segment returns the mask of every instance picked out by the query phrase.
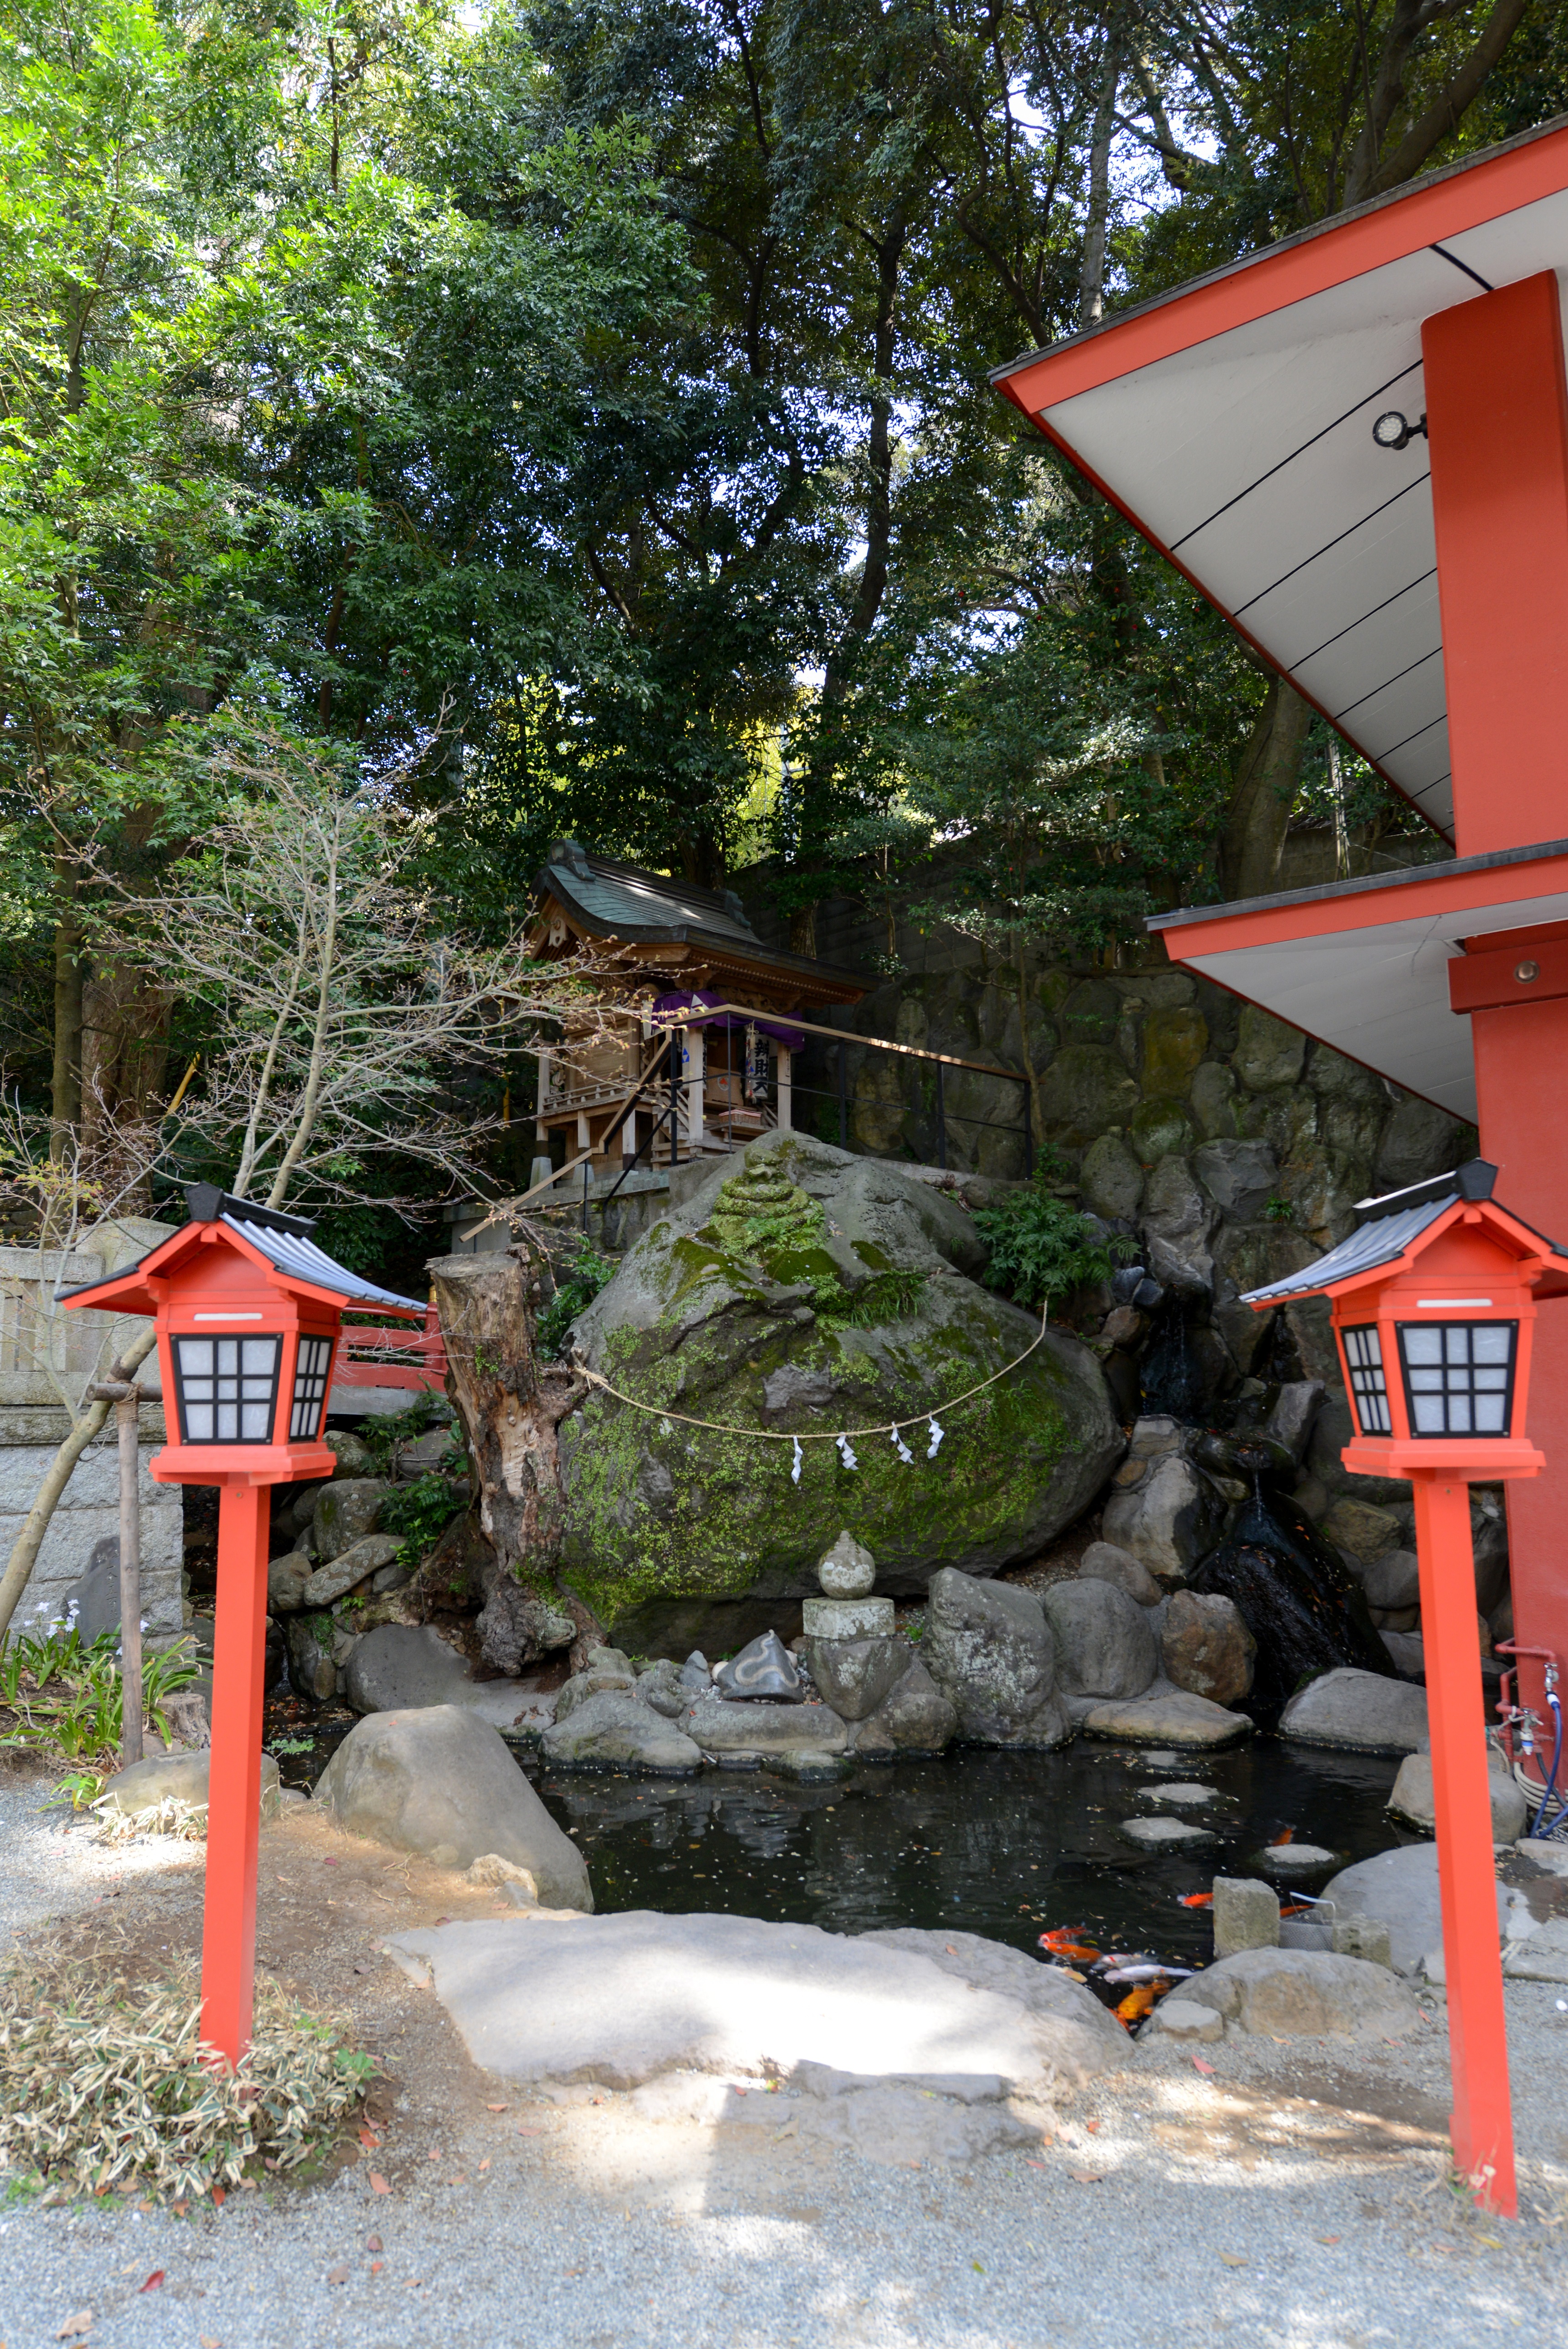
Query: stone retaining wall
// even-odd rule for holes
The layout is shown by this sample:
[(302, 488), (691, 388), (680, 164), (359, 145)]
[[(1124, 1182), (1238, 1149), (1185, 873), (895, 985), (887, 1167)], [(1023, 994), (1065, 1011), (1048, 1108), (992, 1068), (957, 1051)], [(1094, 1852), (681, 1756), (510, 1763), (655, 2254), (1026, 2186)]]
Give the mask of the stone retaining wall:
[[(12, 1624), (15, 1631), (26, 1632), (43, 1619), (64, 1614), (67, 1594), (90, 1568), (119, 1557), (119, 1473), (116, 1427), (112, 1413), (103, 1433), (81, 1456), (48, 1528), (28, 1587)], [(166, 1439), (161, 1406), (146, 1402), (139, 1414), (142, 1614), (153, 1640), (176, 1637), (184, 1622), (181, 1587), (183, 1512), (181, 1489), (155, 1484), (147, 1471), (148, 1458)], [(0, 1405), (0, 1558), (8, 1554), (69, 1423), (63, 1409)]]

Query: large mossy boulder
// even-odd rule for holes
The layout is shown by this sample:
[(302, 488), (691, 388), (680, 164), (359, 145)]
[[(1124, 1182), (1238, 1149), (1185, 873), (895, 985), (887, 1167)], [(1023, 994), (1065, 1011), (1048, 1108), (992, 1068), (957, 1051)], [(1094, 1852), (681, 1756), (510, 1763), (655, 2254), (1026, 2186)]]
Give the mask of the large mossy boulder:
[[(564, 1579), (607, 1622), (655, 1598), (793, 1598), (815, 1591), (817, 1560), (846, 1525), (874, 1556), (882, 1590), (915, 1592), (944, 1567), (984, 1577), (1033, 1556), (1092, 1500), (1123, 1446), (1099, 1362), (1066, 1332), (1052, 1328), (1026, 1361), (967, 1402), (955, 1400), (1025, 1353), (1039, 1323), (976, 1282), (985, 1253), (967, 1215), (938, 1191), (897, 1169), (788, 1132), (768, 1135), (720, 1166), (684, 1206), (651, 1228), (574, 1327), (573, 1340), (587, 1366), (645, 1409), (594, 1390), (560, 1428)], [(798, 1482), (790, 1441), (757, 1441), (756, 1432), (817, 1437), (898, 1420), (911, 1461), (886, 1433), (852, 1438), (853, 1469), (830, 1440), (803, 1443)], [(926, 1419), (934, 1410), (944, 1433), (934, 1458)]]

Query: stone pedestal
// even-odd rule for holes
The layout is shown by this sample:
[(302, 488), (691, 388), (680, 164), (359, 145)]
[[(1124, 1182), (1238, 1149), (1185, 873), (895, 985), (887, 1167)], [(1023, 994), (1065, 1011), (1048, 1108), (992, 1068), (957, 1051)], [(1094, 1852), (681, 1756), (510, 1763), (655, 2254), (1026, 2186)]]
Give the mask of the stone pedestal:
[(892, 1599), (881, 1598), (848, 1599), (808, 1599), (802, 1602), (803, 1632), (808, 1640), (843, 1640), (892, 1636), (895, 1627), (895, 1610)]

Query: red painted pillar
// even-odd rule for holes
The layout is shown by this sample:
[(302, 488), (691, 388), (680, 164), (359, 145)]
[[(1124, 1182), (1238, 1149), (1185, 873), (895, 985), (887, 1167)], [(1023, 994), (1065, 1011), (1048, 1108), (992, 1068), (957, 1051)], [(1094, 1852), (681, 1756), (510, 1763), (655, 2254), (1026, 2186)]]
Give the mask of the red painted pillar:
[[(1458, 851), (1468, 856), (1568, 836), (1568, 396), (1561, 301), (1555, 274), (1546, 272), (1450, 308), (1425, 321), (1422, 336)], [(1482, 1154), (1501, 1166), (1500, 1195), (1547, 1236), (1568, 1241), (1568, 1001), (1486, 1010), (1472, 1015)], [(1516, 1635), (1568, 1661), (1568, 1557), (1561, 1534), (1568, 1520), (1568, 1305), (1543, 1311), (1537, 1324), (1528, 1433), (1548, 1459), (1544, 1472), (1507, 1488)], [(1521, 1672), (1523, 1700), (1543, 1711), (1539, 1666)]]
[(1479, 2200), (1507, 2216), (1517, 2213), (1510, 2087), (1478, 1633), (1473, 1599), (1473, 1565), (1468, 1485), (1419, 1474), (1414, 1481), (1449, 2019), (1454, 2101), (1450, 2135), (1457, 2168), (1472, 2180)]
[(234, 2066), (248, 2047), (252, 2034), (265, 1640), (269, 1516), (267, 1486), (227, 1484), (221, 1489), (211, 1766), (202, 1957), (202, 2037)]

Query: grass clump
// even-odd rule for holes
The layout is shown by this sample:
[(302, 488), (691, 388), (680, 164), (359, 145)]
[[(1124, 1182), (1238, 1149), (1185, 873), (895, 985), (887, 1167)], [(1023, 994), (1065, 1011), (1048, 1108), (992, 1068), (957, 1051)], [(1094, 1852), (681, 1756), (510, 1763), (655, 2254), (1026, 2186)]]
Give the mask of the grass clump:
[(201, 2045), (198, 1984), (193, 1966), (150, 1985), (135, 1985), (84, 1961), (19, 1959), (0, 1971), (0, 2157), (34, 2186), (65, 2197), (137, 2186), (184, 2201), (240, 2184), (248, 2168), (294, 2170), (328, 2145), (369, 2084), (374, 2063), (349, 2045), (339, 2020), (311, 2017), (272, 1985), (258, 1985), (255, 2040), (238, 2070), (231, 2074)]
[[(118, 1630), (108, 1630), (88, 1645), (82, 1642), (73, 1615), (55, 1620), (40, 1632), (15, 1635), (0, 1655), (0, 1716), (11, 1716), (0, 1747), (35, 1751), (77, 1764), (115, 1765), (122, 1737), (122, 1692)], [(168, 1742), (171, 1733), (164, 1707), (166, 1699), (194, 1683), (200, 1668), (183, 1640), (166, 1649), (143, 1651), (144, 1710), (152, 1727)]]

